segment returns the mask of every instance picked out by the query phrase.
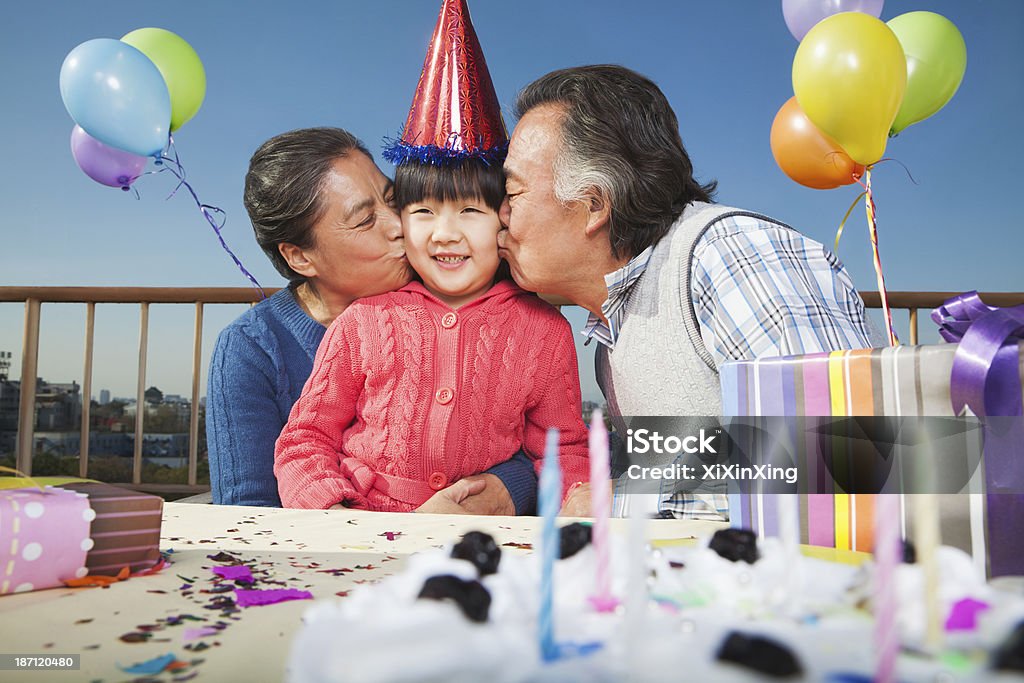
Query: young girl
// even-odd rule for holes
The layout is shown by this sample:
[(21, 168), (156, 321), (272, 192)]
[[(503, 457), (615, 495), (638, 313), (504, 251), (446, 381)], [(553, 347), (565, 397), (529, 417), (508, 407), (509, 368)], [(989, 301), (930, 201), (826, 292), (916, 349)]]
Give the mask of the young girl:
[(422, 279), (392, 293), (356, 301), (330, 326), (319, 349), (312, 374), (277, 443), (274, 468), (285, 507), (326, 508), (336, 504), (375, 510), (412, 511), (437, 491), (462, 478), (488, 469), (522, 447), (539, 467), (547, 428), (560, 428), (561, 457), (565, 486), (588, 479), (586, 428), (582, 421), (576, 355), (569, 324), (553, 307), (507, 280), (494, 280), (499, 267), (496, 238), (500, 225), (497, 213), (504, 193), (501, 167), (472, 160), (450, 168), (406, 163), (398, 168), (395, 188), (410, 263)]
[[(463, 3), (445, 0), (433, 41), (448, 41), (430, 50), (403, 137), (386, 155), (398, 163), (394, 198), (401, 213), (407, 257), (422, 279), (392, 293), (356, 301), (330, 326), (319, 348), (311, 375), (276, 444), (274, 470), (285, 507), (326, 508), (336, 505), (384, 511), (412, 511), (436, 492), (465, 477), (482, 472), (522, 448), (540, 470), (547, 428), (560, 429), (564, 493), (575, 483), (587, 480), (589, 472), (575, 349), (569, 324), (553, 307), (500, 276), (496, 237), (501, 226), (497, 215), (504, 196), (503, 158), (508, 139), (482, 54), (464, 55), (458, 51), (480, 51)], [(449, 73), (467, 68), (475, 71), (440, 79), (435, 72)], [(472, 83), (477, 90), (467, 93), (457, 84)]]

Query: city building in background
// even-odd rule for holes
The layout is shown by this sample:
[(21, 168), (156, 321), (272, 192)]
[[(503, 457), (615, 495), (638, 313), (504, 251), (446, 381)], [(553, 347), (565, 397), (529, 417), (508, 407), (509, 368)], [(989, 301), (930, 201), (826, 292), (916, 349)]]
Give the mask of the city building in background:
[[(78, 456), (82, 450), (81, 424), (83, 411), (81, 386), (75, 381), (60, 383), (38, 378), (33, 420), (33, 472), (38, 475), (59, 474), (78, 474)], [(89, 476), (108, 481), (130, 480), (138, 407), (134, 398), (111, 398), (110, 390), (102, 389), (99, 401), (92, 400), (89, 412)], [(149, 387), (144, 393), (142, 451), (144, 470), (151, 474), (163, 470), (172, 470), (184, 476), (188, 466), (191, 401), (179, 395), (165, 394), (157, 387)], [(0, 351), (0, 464), (14, 466), (20, 399), (20, 382), (9, 379), (11, 352)], [(204, 400), (199, 408), (199, 461), (206, 463)], [(172, 482), (181, 477), (163, 472), (157, 477)]]

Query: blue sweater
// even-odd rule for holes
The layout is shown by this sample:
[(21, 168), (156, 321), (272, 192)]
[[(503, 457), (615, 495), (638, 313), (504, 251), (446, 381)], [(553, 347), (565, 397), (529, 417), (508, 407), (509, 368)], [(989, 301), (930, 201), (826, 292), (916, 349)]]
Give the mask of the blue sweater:
[[(210, 364), (206, 409), (207, 441), (213, 500), (218, 504), (281, 506), (273, 470), (275, 443), (312, 370), (315, 353), (327, 329), (306, 314), (297, 302), (291, 288), (284, 288), (246, 312), (226, 327), (219, 335)], [(531, 514), (536, 506), (537, 481), (532, 462), (520, 451), (508, 460), (487, 470), (502, 480), (513, 500), (517, 514)]]

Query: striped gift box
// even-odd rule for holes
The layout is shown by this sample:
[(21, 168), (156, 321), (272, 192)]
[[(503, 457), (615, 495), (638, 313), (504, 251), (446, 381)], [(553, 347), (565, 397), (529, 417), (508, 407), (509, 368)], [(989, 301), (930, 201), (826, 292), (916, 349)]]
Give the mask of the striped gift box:
[[(956, 345), (942, 344), (848, 351), (725, 363), (720, 369), (724, 416), (953, 416), (950, 394), (950, 376)], [(792, 421), (789, 435), (779, 434), (778, 439), (807, 440), (794, 448), (815, 493), (808, 493), (808, 482), (801, 482), (800, 519), (803, 543), (847, 550), (872, 551), (875, 504), (873, 495), (835, 492), (827, 466), (837, 466), (828, 459), (844, 457), (839, 451), (822, 452), (820, 439), (804, 435), (799, 419)], [(1004, 495), (998, 515), (984, 494), (991, 483), (989, 468), (981, 468), (969, 478), (968, 494), (941, 495), (943, 542), (971, 552), (978, 566), (987, 568), (991, 574), (1024, 573), (1024, 557), (1018, 537), (1024, 518), (1023, 497)], [(755, 529), (761, 535), (775, 535), (777, 522), (777, 495), (730, 493), (730, 515), (733, 525)], [(981, 431), (963, 434), (964, 449), (982, 449)], [(901, 507), (905, 535), (914, 526), (905, 506)], [(1024, 343), (1019, 356), (1024, 364)]]
[(86, 558), (86, 565), (91, 575), (115, 575), (124, 567), (129, 567), (132, 573), (153, 567), (161, 560), (159, 548), (163, 501), (160, 497), (96, 482), (61, 483), (61, 488), (85, 494), (89, 497), (89, 504), (96, 514), (91, 527), (90, 536), (95, 543)]

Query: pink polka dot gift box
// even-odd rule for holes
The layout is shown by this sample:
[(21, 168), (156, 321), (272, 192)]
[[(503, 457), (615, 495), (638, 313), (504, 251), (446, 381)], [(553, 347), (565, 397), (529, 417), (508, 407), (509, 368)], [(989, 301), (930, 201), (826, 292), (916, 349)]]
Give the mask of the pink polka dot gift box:
[(2, 477), (0, 481), (0, 595), (62, 586), (67, 581), (88, 576), (114, 576), (125, 567), (132, 573), (151, 568), (160, 561), (159, 540), (163, 500), (158, 497), (91, 481), (68, 479), (46, 479), (42, 482), (59, 482), (59, 486), (46, 485), (42, 489), (30, 485), (26, 479)]

